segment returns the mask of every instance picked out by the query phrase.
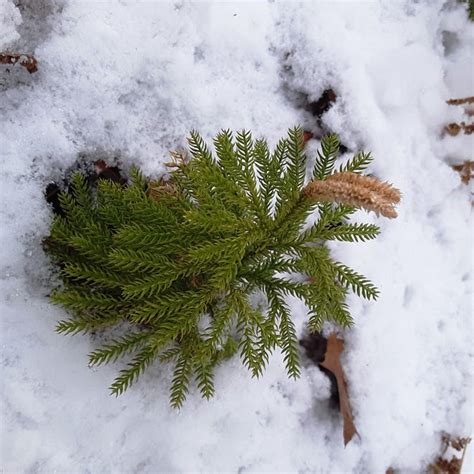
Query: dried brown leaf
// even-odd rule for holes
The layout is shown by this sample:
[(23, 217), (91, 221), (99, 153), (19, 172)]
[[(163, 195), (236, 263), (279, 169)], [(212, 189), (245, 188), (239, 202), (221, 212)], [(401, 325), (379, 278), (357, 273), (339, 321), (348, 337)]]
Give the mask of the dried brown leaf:
[(340, 405), (340, 409), (343, 419), (344, 426), (343, 429), (344, 444), (347, 445), (352, 439), (357, 432), (353, 419), (352, 412), (348, 395), (347, 386), (344, 374), (340, 360), (341, 355), (344, 350), (344, 341), (338, 338), (335, 332), (328, 336), (325, 358), (321, 365), (333, 373), (336, 377), (339, 395)]
[(450, 443), (452, 447), (458, 451), (461, 451), (466, 449), (471, 440), (471, 438), (463, 438), (457, 437), (459, 438), (455, 438), (451, 439)]
[(28, 54), (14, 53), (0, 52), (0, 64), (14, 65), (14, 64), (18, 63), (27, 69), (26, 70), (30, 73), (34, 73), (38, 70), (37, 65), (37, 60), (33, 56)]
[(457, 165), (452, 165), (452, 168), (456, 171), (460, 173), (461, 179), (464, 184), (468, 184), (473, 177), (474, 179), (474, 161), (466, 161), (462, 163)]
[(314, 137), (313, 133), (305, 130), (303, 133), (303, 148), (308, 141)]

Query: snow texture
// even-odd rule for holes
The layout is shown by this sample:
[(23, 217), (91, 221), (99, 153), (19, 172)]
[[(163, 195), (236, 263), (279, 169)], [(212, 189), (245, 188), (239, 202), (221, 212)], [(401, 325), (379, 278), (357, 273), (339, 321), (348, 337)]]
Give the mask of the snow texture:
[(17, 8), (8, 0), (0, 0), (0, 48), (4, 48), (8, 46), (16, 40), (18, 40), (20, 36), (17, 31), (17, 27), (21, 22), (21, 15)]
[[(1, 268), (1, 323), (2, 385), (1, 466), (4, 472), (256, 472), (381, 473), (391, 466), (403, 472), (422, 472), (438, 451), (442, 432), (465, 436), (472, 432), (472, 195), (449, 165), (472, 158), (472, 136), (443, 137), (444, 124), (468, 119), (460, 107), (448, 106), (445, 99), (472, 95), (473, 24), (469, 23), (464, 5), (448, 0), (278, 3), (250, 2), (231, 3), (33, 0), (18, 2), (0, 0), (0, 49), (34, 53), (40, 70), (31, 76), (20, 66), (0, 66)], [(236, 357), (218, 368), (215, 398), (206, 403), (194, 391), (179, 413), (168, 407), (169, 368), (155, 365), (123, 397), (111, 398), (106, 390), (121, 364), (90, 370), (86, 356), (99, 342), (92, 337), (63, 337), (54, 332), (55, 322), (65, 316), (63, 311), (47, 302), (52, 282), (49, 263), (40, 246), (52, 216), (42, 196), (46, 183), (61, 176), (81, 156), (142, 166), (147, 174), (160, 175), (169, 149), (183, 148), (188, 131), (195, 128), (208, 138), (222, 128), (248, 128), (273, 142), (297, 123), (317, 133), (317, 122), (304, 106), (330, 86), (338, 93), (337, 103), (322, 117), (325, 128), (338, 133), (349, 150), (372, 150), (376, 160), (369, 171), (396, 184), (404, 194), (397, 221), (380, 220), (361, 212), (357, 218), (382, 225), (382, 235), (371, 243), (331, 245), (336, 258), (363, 272), (381, 288), (381, 298), (367, 304), (355, 297), (348, 299), (357, 325), (345, 333), (346, 349), (344, 363), (359, 437), (343, 449), (341, 418), (328, 408), (329, 382), (305, 357), (300, 380), (289, 381), (278, 353), (261, 379), (254, 381)], [(304, 307), (291, 300), (300, 334), (304, 327)], [(313, 153), (319, 142), (310, 140), (307, 153)]]

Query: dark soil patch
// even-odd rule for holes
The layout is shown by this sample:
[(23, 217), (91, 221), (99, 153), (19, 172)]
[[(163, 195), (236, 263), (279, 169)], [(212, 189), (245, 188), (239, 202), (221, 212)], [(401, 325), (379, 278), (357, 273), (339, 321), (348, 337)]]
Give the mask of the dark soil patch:
[(307, 335), (299, 341), (301, 346), (305, 349), (306, 356), (329, 378), (331, 386), (330, 387), (330, 407), (339, 410), (340, 402), (336, 377), (333, 373), (321, 365), (324, 360), (327, 348), (327, 340), (320, 332), (316, 332)]

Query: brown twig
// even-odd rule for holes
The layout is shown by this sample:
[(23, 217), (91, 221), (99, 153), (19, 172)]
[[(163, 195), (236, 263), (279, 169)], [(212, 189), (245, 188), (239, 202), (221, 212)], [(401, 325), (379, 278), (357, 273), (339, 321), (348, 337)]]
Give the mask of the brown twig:
[(37, 61), (32, 55), (26, 54), (16, 53), (12, 53), (0, 52), (0, 64), (14, 65), (14, 64), (18, 63), (24, 67), (30, 74), (35, 72), (38, 70), (37, 65)]
[(469, 97), (457, 99), (450, 99), (446, 101), (447, 104), (452, 105), (453, 105), (474, 104), (474, 96)]

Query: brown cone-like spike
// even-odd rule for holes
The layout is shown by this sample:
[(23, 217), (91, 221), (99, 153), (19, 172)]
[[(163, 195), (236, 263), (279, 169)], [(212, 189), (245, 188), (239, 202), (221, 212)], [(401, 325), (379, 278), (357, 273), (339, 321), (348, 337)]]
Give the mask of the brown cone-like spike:
[(364, 176), (350, 172), (335, 173), (324, 180), (318, 180), (310, 182), (304, 189), (303, 192), (307, 197), (316, 201), (327, 202), (337, 202), (363, 208), (389, 218), (394, 218), (398, 216), (394, 206), (400, 201), (401, 195), (400, 191), (387, 182), (383, 182), (373, 177)]

